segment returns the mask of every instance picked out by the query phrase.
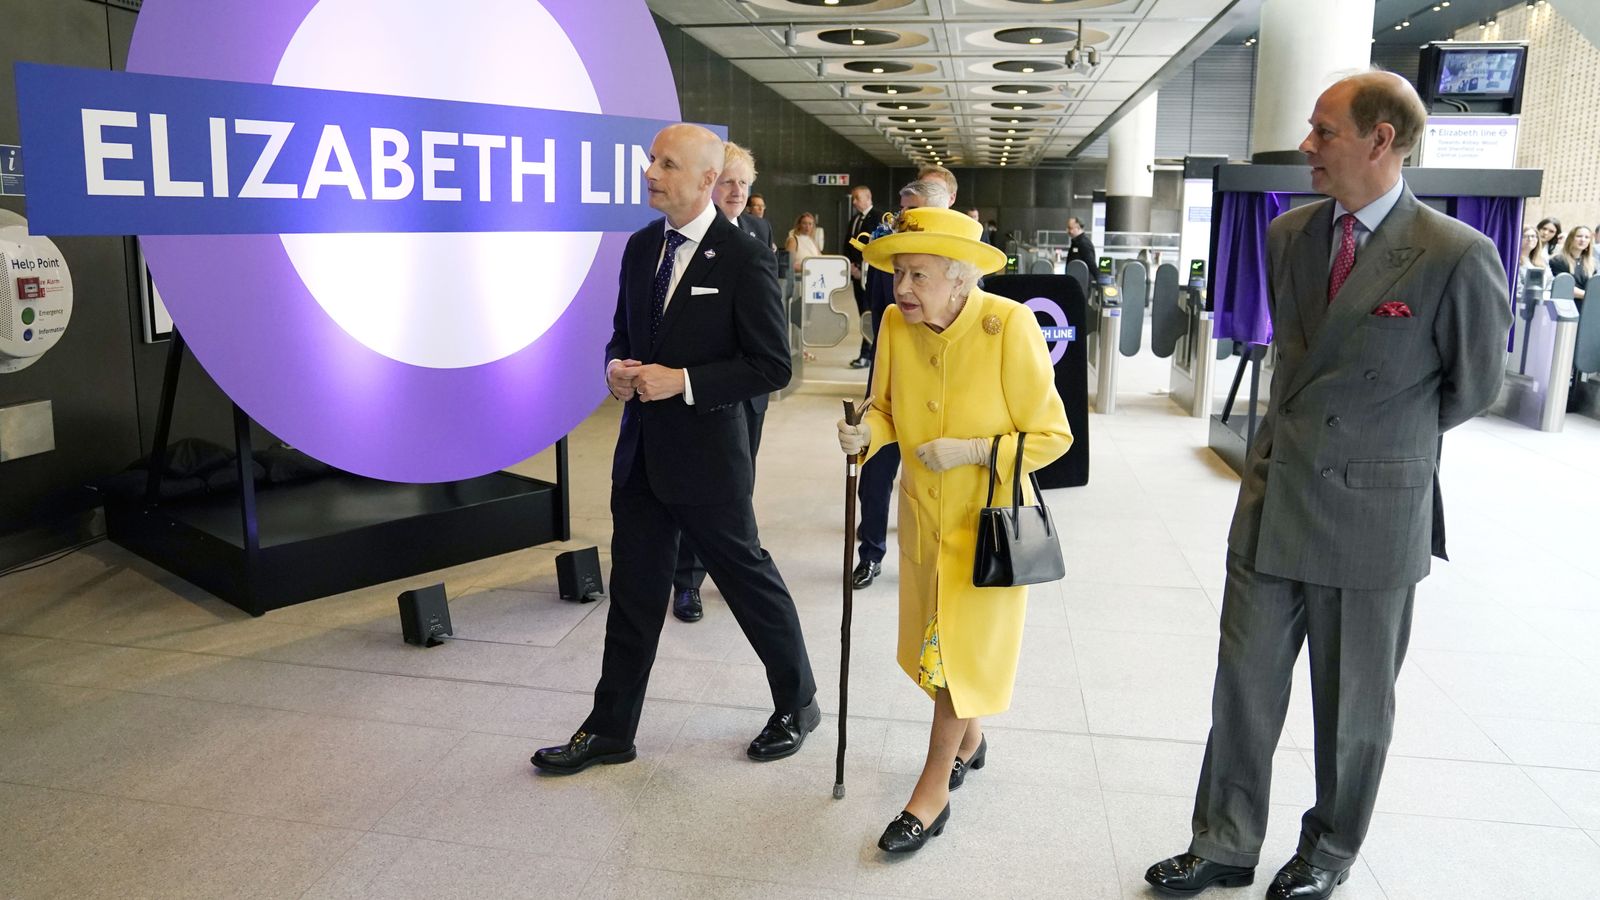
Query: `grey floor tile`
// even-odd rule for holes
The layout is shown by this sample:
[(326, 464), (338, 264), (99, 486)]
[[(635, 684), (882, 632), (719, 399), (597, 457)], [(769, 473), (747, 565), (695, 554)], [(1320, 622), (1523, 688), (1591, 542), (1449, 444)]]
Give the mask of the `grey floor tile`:
[(857, 771), (848, 776), (845, 799), (832, 799), (832, 772), (817, 766), (791, 765), (792, 759), (758, 765), (748, 760), (679, 755), (662, 762), (621, 828), (604, 861), (624, 867), (657, 868), (831, 890), (850, 890), (855, 879), (855, 862), (868, 830), (891, 802), (882, 799), (877, 772)]
[(1192, 741), (1203, 741), (1210, 728), (1211, 696), (1217, 653), (1215, 640), (1176, 635), (1074, 630), (1073, 637), (1089, 725), (1095, 734), (1147, 737)]
[(795, 886), (714, 875), (702, 875), (659, 869), (604, 864), (599, 866), (577, 900), (632, 900), (643, 897), (660, 898), (664, 900), (741, 900), (754, 897), (775, 900), (840, 900), (857, 895), (843, 891)]
[(359, 839), (360, 832), (127, 799), (0, 783), (0, 862), (5, 896), (23, 898), (120, 898), (132, 897), (191, 898), (279, 898), (300, 896)]
[(1075, 629), (1182, 635), (1194, 637), (1197, 643), (1215, 643), (1218, 632), (1218, 613), (1203, 590), (1192, 588), (1174, 588), (1066, 582), (1063, 586), (1069, 623)]
[(1600, 772), (1600, 724), (1552, 721), (1521, 718), (1478, 716), (1475, 721), (1512, 761), (1522, 765), (1568, 768)]
[(1590, 829), (1600, 829), (1600, 772), (1565, 769), (1554, 769), (1529, 767), (1522, 769), (1578, 826)]
[[(1101, 796), (1098, 791), (1040, 790), (1030, 785), (993, 779), (980, 788), (976, 782), (951, 797), (951, 816), (944, 834), (908, 858), (891, 858), (875, 848), (876, 837), (899, 809), (893, 801), (886, 806), (859, 846), (857, 890), (881, 893), (904, 893), (932, 897), (1037, 897), (1118, 898), (1114, 860)], [(908, 797), (913, 777), (900, 776), (896, 798)]]
[[(1203, 744), (1162, 740), (1119, 738), (1096, 736), (1092, 741), (1101, 785), (1106, 791), (1161, 794), (1193, 800), (1205, 751)], [(1274, 755), (1270, 801), (1274, 803), (1307, 806), (1315, 802), (1315, 785), (1312, 770), (1303, 756), (1295, 750), (1281, 749)]]
[[(969, 783), (974, 786), (994, 779), (1035, 785), (1048, 790), (1093, 791), (1099, 786), (1094, 754), (1089, 738), (1083, 735), (1035, 731), (995, 726), (984, 729), (988, 744), (984, 769), (968, 772)], [(919, 776), (926, 760), (930, 724), (890, 723), (883, 747), (881, 771), (898, 775)]]
[[(1600, 846), (1578, 829), (1519, 824), (1444, 819), (1379, 813), (1375, 816), (1362, 850), (1365, 859), (1389, 896), (1411, 900), (1487, 900), (1592, 896), (1593, 873), (1600, 864)], [(1498, 864), (1462, 864), (1466, 861), (1490, 861)]]
[(1421, 651), (1408, 655), (1407, 665), (1419, 666), (1458, 706), (1472, 716), (1516, 717), (1600, 724), (1600, 676), (1581, 661), (1575, 659)]
[(303, 896), (303, 900), (474, 900), (478, 898), (549, 897), (577, 895), (587, 882), (595, 864), (584, 860), (402, 837), (393, 835), (368, 833)]
[(657, 762), (647, 758), (620, 765), (600, 766), (572, 776), (538, 775), (529, 762), (530, 748), (565, 742), (568, 732), (536, 740), (496, 735), (469, 734), (446, 756), (412, 782), (372, 830), (378, 832), (501, 849), (538, 852), (587, 860), (599, 859), (637, 801)]
[(1378, 811), (1443, 817), (1571, 827), (1575, 824), (1517, 765), (1438, 760), (1391, 756), (1385, 768), (1376, 807)]

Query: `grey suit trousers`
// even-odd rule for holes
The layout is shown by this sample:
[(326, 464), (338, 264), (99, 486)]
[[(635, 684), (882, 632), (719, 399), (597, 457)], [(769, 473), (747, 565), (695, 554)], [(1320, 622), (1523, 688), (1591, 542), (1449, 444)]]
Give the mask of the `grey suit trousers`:
[(1227, 865), (1256, 866), (1267, 827), (1272, 760), (1287, 713), (1294, 666), (1303, 642), (1309, 649), (1315, 736), (1316, 804), (1303, 815), (1298, 852), (1315, 866), (1341, 871), (1353, 864), (1370, 822), (1392, 732), (1395, 682), (1409, 641), (1415, 586), (1381, 590), (1342, 589), (1277, 578), (1257, 572), (1248, 558), (1230, 551), (1222, 612), (1218, 667), (1213, 696), (1213, 720), (1196, 797), (1190, 853)]

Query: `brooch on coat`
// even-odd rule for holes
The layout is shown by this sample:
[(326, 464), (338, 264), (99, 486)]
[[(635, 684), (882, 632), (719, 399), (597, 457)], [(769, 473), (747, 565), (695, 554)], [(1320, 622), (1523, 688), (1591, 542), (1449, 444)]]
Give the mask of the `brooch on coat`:
[(997, 315), (992, 314), (985, 317), (982, 323), (984, 331), (991, 335), (998, 335), (1002, 329), (1002, 323), (1000, 319)]
[(714, 249), (707, 248), (704, 252), (704, 257), (709, 260), (716, 258), (716, 253)]

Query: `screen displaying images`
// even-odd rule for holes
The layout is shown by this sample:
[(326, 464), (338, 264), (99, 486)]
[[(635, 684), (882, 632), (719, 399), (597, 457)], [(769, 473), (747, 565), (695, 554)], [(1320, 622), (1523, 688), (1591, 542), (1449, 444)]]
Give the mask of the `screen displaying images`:
[(1522, 52), (1518, 49), (1485, 49), (1481, 50), (1446, 50), (1441, 54), (1438, 83), (1438, 95), (1510, 95), (1515, 88)]

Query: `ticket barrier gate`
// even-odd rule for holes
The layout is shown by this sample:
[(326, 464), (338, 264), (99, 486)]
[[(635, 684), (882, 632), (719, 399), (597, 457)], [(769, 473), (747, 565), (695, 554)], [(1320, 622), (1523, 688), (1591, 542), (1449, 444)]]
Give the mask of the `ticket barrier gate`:
[[(1172, 358), (1168, 396), (1192, 417), (1204, 418), (1210, 414), (1217, 363), (1231, 356), (1229, 348), (1220, 346), (1213, 333), (1213, 313), (1206, 308), (1205, 281), (1203, 269), (1192, 271), (1188, 285), (1177, 287), (1175, 267), (1164, 265), (1158, 271), (1155, 295), (1152, 304), (1152, 350), (1158, 358)], [(1173, 269), (1170, 287), (1165, 286), (1163, 269)]]
[(1521, 334), (1511, 356), (1515, 369), (1507, 373), (1495, 411), (1505, 417), (1541, 431), (1558, 432), (1563, 428), (1579, 329), (1579, 314), (1572, 297), (1574, 283), (1569, 273), (1556, 275), (1546, 298), (1539, 269), (1526, 272), (1518, 313)]
[(1091, 371), (1090, 378), (1096, 386), (1095, 412), (1114, 414), (1116, 405), (1118, 354), (1132, 356), (1138, 353), (1142, 342), (1144, 302), (1149, 287), (1144, 264), (1128, 260), (1114, 278), (1104, 263), (1090, 294), (1087, 348)]

